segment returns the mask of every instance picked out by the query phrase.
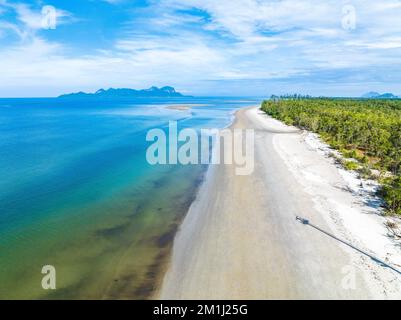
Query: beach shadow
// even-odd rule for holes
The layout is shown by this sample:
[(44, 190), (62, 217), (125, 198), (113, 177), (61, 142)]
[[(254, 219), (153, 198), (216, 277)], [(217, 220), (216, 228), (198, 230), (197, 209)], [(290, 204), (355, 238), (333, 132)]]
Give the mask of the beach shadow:
[(383, 267), (389, 268), (398, 274), (401, 275), (401, 271), (392, 266), (380, 259), (356, 247), (350, 243), (346, 241), (341, 239), (330, 233), (311, 223), (310, 222), (309, 220), (296, 216), (296, 220), (303, 224), (304, 225), (309, 226), (321, 232), (335, 240), (336, 240), (349, 247), (365, 256), (369, 257), (369, 258)]
[[(368, 207), (376, 210), (380, 208), (383, 208), (384, 203), (382, 199), (377, 196), (376, 193), (367, 191), (356, 191), (352, 190), (349, 186), (336, 184), (335, 185), (331, 185), (336, 189), (350, 193), (354, 196), (358, 197), (358, 199), (355, 203), (364, 205)], [(365, 211), (364, 213), (369, 214), (373, 214), (381, 216), (383, 216), (383, 213), (378, 210), (378, 212), (374, 213)]]
[(366, 205), (372, 208), (376, 209), (383, 206), (383, 202), (382, 200), (377, 198), (378, 199), (372, 198), (367, 198), (369, 199), (364, 199), (363, 202)]

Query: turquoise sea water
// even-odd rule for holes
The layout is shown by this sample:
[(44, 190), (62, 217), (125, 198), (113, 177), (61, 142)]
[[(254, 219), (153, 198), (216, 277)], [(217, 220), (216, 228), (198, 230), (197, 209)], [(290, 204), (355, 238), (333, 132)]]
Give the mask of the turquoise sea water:
[[(146, 161), (146, 149), (150, 143), (145, 140), (146, 132), (153, 127), (167, 130), (168, 121), (177, 119), (179, 128), (219, 128), (227, 126), (232, 121), (232, 113), (239, 107), (258, 103), (258, 99), (218, 98), (175, 98), (177, 99), (117, 100), (100, 101), (90, 100), (31, 99), (0, 99), (0, 298), (147, 298), (152, 294), (168, 256), (174, 232), (193, 199), (206, 167), (199, 165), (149, 165)], [(44, 290), (41, 285), (43, 265), (53, 265), (56, 269), (57, 290)], [(187, 111), (172, 110), (165, 107), (174, 104), (201, 104)]]

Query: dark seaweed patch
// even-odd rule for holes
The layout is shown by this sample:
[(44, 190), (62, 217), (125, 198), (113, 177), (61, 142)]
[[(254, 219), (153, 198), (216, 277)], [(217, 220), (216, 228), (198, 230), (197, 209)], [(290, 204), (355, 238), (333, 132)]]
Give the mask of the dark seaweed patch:
[(159, 179), (155, 181), (153, 181), (153, 186), (156, 190), (157, 189), (161, 188), (167, 185), (168, 183), (169, 182), (167, 178), (163, 178)]
[(141, 203), (142, 204), (138, 204), (133, 210), (131, 214), (127, 215), (128, 218), (132, 218), (135, 217), (143, 211), (144, 207), (145, 206)]
[(135, 290), (135, 296), (140, 299), (147, 299), (151, 297), (158, 285), (159, 281), (161, 281), (161, 272), (166, 259), (168, 256), (169, 250), (164, 250), (158, 254), (155, 258), (153, 262), (149, 267), (147, 271), (146, 276), (144, 280)]
[(136, 295), (134, 288), (133, 290), (134, 285), (138, 280), (138, 276), (135, 272), (128, 274), (115, 279), (113, 279), (113, 282), (112, 287), (108, 290), (107, 295), (106, 294), (107, 299), (116, 299), (133, 298), (137, 298)]
[(178, 226), (179, 225), (175, 224), (174, 225), (170, 230), (158, 237), (156, 237), (156, 243), (159, 248), (163, 248), (170, 244), (171, 244), (174, 239)]
[(128, 224), (122, 224), (117, 226), (109, 228), (106, 228), (95, 231), (95, 235), (99, 237), (102, 237), (109, 238), (117, 236), (121, 234), (128, 228)]

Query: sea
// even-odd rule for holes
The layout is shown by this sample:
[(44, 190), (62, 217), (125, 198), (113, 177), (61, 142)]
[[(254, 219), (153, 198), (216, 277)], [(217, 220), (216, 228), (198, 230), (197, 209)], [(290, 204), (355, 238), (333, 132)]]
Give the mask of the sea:
[[(196, 164), (184, 165), (180, 164), (152, 165), (146, 159), (146, 151), (151, 143), (145, 139), (149, 130), (157, 128), (167, 132), (170, 121), (177, 121), (179, 128), (209, 129), (226, 127), (232, 122), (234, 113), (238, 108), (261, 103), (260, 98), (216, 97), (182, 97), (176, 98), (119, 99), (115, 98), (106, 100), (86, 99), (34, 98), (0, 99), (0, 299), (150, 299), (160, 284), (170, 256), (174, 236), (204, 177), (208, 165)], [(51, 267), (55, 289), (47, 286), (49, 280), (46, 265)], [(188, 110), (170, 109), (171, 105), (192, 105)]]

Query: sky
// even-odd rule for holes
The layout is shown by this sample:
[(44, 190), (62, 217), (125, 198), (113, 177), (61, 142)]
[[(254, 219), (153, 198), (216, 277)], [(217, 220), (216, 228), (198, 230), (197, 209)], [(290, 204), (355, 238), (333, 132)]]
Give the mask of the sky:
[(48, 97), (70, 92), (82, 91), (93, 92), (100, 88), (119, 87), (137, 89), (168, 85), (185, 94), (213, 96), (268, 96), (272, 94), (298, 93), (319, 96), (359, 96), (369, 91), (388, 92), (401, 95), (401, 0), (329, 0), (325, 1), (307, 0), (147, 0), (38, 0), (24, 1), (0, 0), (0, 97)]

